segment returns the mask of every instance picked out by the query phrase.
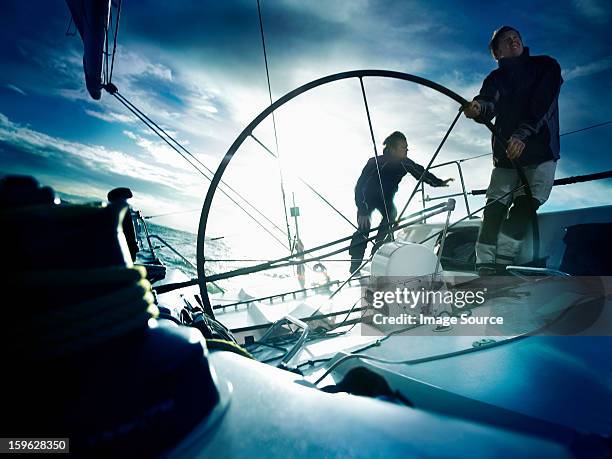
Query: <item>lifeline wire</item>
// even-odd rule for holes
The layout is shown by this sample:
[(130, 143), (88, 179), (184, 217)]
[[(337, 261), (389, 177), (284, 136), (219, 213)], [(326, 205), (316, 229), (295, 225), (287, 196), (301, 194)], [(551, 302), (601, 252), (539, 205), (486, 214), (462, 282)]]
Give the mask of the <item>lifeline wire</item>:
[[(321, 256), (314, 258), (280, 264), (279, 263), (294, 259), (299, 256), (321, 250), (340, 243), (349, 241), (353, 236), (348, 236), (343, 238), (294, 254), (264, 263), (248, 267), (213, 275), (207, 277), (214, 281), (244, 275), (267, 270), (287, 267), (291, 266), (325, 259), (328, 257), (347, 250), (348, 246), (332, 252), (327, 253)], [(157, 288), (158, 292), (165, 292), (197, 284), (199, 279), (195, 278), (188, 281), (166, 284)], [(408, 221), (411, 217), (423, 214), (423, 209), (403, 218), (402, 221)], [(427, 209), (428, 213), (445, 206), (446, 204), (442, 203)], [(415, 222), (409, 222), (397, 227), (398, 230), (413, 224)], [(367, 231), (368, 234), (380, 229), (378, 226)], [(373, 236), (366, 241), (374, 240), (377, 236)], [(428, 215), (425, 217), (430, 217), (434, 215)]]

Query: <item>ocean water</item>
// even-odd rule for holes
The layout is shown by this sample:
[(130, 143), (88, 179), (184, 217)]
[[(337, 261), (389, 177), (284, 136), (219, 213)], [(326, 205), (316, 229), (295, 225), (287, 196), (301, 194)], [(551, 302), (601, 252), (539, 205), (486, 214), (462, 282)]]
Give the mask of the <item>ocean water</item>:
[[(301, 289), (295, 266), (286, 268), (270, 270), (219, 281), (217, 285), (226, 292), (226, 300), (237, 299), (245, 293), (254, 297), (262, 297), (288, 291)], [(208, 274), (222, 273), (258, 264), (262, 259), (253, 262), (239, 247), (235, 247), (223, 239), (206, 241), (205, 253), (210, 261), (206, 261), (205, 268)], [(197, 235), (149, 222), (146, 223), (150, 234), (159, 236), (194, 265), (196, 265), (196, 255)], [(179, 269), (191, 278), (197, 277), (197, 272), (195, 268), (177, 256), (159, 241), (153, 238), (156, 249), (156, 254), (165, 265), (171, 268)], [(343, 279), (348, 277), (348, 270), (349, 262), (340, 262), (327, 263), (329, 276), (334, 279)], [(306, 263), (305, 271), (306, 279), (306, 287), (322, 281), (322, 276), (313, 270), (315, 262)]]

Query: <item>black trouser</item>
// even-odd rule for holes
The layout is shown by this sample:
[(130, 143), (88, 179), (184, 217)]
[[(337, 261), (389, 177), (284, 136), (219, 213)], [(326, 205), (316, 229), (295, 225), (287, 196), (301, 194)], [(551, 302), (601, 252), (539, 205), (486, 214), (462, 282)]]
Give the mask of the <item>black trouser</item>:
[(514, 201), (509, 212), (507, 206), (499, 202), (487, 203), (489, 204), (485, 209), (483, 217), (483, 222), (479, 234), (477, 244), (479, 244), (481, 251), (492, 251), (488, 256), (492, 259), (488, 260), (486, 254), (479, 256), (478, 264), (485, 265), (496, 263), (509, 264), (513, 262), (514, 255), (510, 249), (507, 253), (497, 253), (498, 238), (501, 232), (501, 237), (506, 240), (520, 242), (524, 237), (534, 215), (540, 204), (538, 200), (524, 196), (519, 196)]
[[(380, 212), (382, 216), (382, 220), (379, 227), (371, 254), (374, 254), (377, 249), (385, 240), (389, 234), (389, 229), (396, 219), (397, 211), (393, 203), (387, 203), (385, 212), (385, 207), (383, 204), (373, 207)], [(351, 241), (351, 245), (349, 249), (349, 254), (351, 258), (351, 272), (354, 272), (362, 263), (367, 244), (367, 240), (369, 237), (369, 228), (366, 230), (357, 230), (353, 235)], [(387, 211), (389, 215), (387, 219)]]

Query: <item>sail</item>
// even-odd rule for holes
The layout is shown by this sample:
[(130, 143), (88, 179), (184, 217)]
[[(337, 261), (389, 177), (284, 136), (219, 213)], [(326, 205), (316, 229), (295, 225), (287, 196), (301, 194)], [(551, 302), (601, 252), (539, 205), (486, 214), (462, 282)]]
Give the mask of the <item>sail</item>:
[(89, 93), (93, 99), (99, 100), (101, 96), (102, 82), (102, 69), (104, 58), (104, 49), (109, 20), (110, 6), (111, 0), (66, 0), (74, 22), (84, 44), (83, 64), (86, 86)]

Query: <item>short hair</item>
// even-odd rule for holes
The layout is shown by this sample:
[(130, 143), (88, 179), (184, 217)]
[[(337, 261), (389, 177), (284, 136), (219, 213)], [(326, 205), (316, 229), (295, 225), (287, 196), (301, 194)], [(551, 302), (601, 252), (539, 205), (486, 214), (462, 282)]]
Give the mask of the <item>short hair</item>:
[(508, 31), (512, 31), (516, 32), (521, 40), (522, 42), (522, 38), (519, 31), (515, 28), (507, 25), (505, 25), (494, 31), (491, 39), (489, 42), (489, 48), (494, 58), (497, 59), (496, 51), (499, 43), (499, 40), (502, 34)]
[(385, 148), (383, 150), (383, 154), (389, 154), (389, 148), (391, 148), (396, 145), (398, 141), (402, 140), (406, 141), (406, 137), (405, 136), (402, 132), (398, 131), (395, 131), (389, 135), (384, 141), (383, 144)]

